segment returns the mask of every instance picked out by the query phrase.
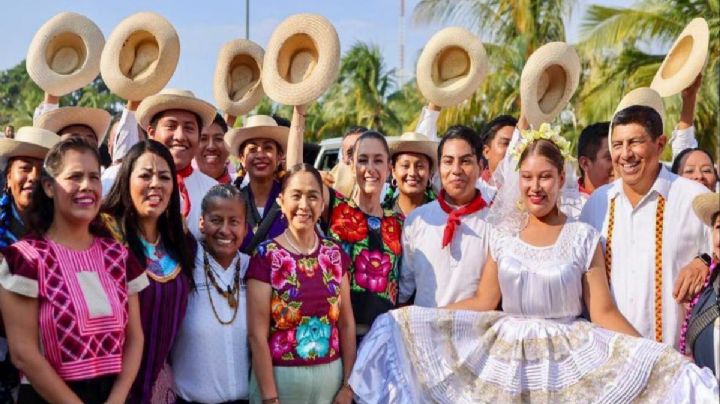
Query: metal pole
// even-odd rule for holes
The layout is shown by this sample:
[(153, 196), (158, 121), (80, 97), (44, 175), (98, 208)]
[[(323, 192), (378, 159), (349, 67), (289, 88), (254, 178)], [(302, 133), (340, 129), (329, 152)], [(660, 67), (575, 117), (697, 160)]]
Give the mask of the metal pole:
[(249, 0), (245, 0), (245, 13), (246, 11), (245, 18), (245, 38), (249, 40), (249, 14), (250, 10), (249, 5)]

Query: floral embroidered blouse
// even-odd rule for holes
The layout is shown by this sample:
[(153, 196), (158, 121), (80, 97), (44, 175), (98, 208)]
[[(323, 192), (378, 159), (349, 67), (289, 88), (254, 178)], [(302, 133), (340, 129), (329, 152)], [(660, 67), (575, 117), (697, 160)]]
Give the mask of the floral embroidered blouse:
[(331, 238), (338, 240), (351, 259), (350, 276), (352, 305), (356, 324), (370, 326), (376, 317), (395, 307), (397, 302), (400, 261), (402, 253), (401, 232), (403, 223), (400, 215), (385, 209), (382, 218), (368, 215), (358, 208), (352, 200), (336, 195), (332, 200), (332, 208), (328, 233)]
[(265, 241), (258, 246), (250, 262), (247, 274), (247, 279), (253, 279), (270, 284), (272, 288), (270, 337), (269, 342), (273, 366), (304, 366), (330, 363), (340, 357), (339, 331), (337, 327), (340, 311), (340, 283), (349, 266), (349, 258), (337, 243), (331, 240), (321, 238), (315, 251), (309, 255), (300, 255), (292, 253), (273, 240)]

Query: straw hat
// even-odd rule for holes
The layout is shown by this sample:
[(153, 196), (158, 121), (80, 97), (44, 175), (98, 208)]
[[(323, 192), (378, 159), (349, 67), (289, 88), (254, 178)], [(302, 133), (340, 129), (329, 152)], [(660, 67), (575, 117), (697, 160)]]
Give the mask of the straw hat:
[(260, 78), (262, 67), (264, 52), (260, 46), (249, 40), (238, 39), (228, 42), (221, 48), (215, 71), (213, 90), (216, 102), (220, 109), (234, 116), (244, 115), (255, 107), (260, 101), (264, 94)]
[(217, 112), (214, 106), (198, 98), (189, 90), (173, 89), (164, 89), (158, 93), (144, 99), (140, 104), (137, 110), (136, 114), (138, 122), (143, 128), (148, 128), (151, 120), (154, 116), (161, 112), (169, 110), (183, 110), (192, 112), (196, 114), (201, 118), (203, 129), (211, 125)]
[(623, 97), (615, 111), (615, 115), (622, 110), (632, 106), (643, 106), (650, 107), (658, 113), (664, 122), (664, 106), (662, 98), (657, 91), (647, 87), (640, 87), (631, 91)]
[(426, 135), (415, 132), (407, 132), (400, 136), (400, 137), (390, 141), (389, 147), (391, 156), (402, 153), (413, 153), (425, 155), (429, 158), (432, 165), (431, 169), (436, 170), (437, 168), (437, 155), (438, 141), (430, 140)]
[(480, 40), (467, 29), (459, 27), (450, 27), (437, 32), (426, 44), (418, 60), (416, 72), (418, 88), (425, 98), (434, 104), (444, 107), (452, 106), (460, 103), (472, 96), (484, 79), (488, 71), (488, 63), (485, 50)]
[(101, 144), (108, 131), (111, 121), (111, 115), (105, 110), (96, 108), (76, 107), (63, 107), (46, 112), (35, 121), (35, 126), (52, 132), (57, 133), (63, 128), (74, 125), (84, 125), (90, 127), (96, 135), (98, 139), (98, 144)]
[(530, 57), (524, 67), (521, 76), (521, 107), (528, 122), (532, 127), (537, 128), (543, 123), (550, 123), (566, 106), (578, 86), (581, 69), (579, 58), (574, 48), (563, 42), (551, 42), (537, 49)]
[(56, 15), (42, 25), (33, 38), (27, 53), (26, 69), (29, 75), (36, 84), (46, 92), (52, 95), (61, 96), (83, 87), (94, 80), (99, 73), (100, 57), (105, 41), (102, 33), (98, 27), (86, 17), (75, 13), (63, 12)]
[(262, 74), (262, 85), (265, 92), (271, 99), (279, 103), (289, 105), (305, 105), (319, 98), (335, 81), (339, 72), (340, 58), (340, 47), (338, 35), (332, 24), (324, 17), (312, 14), (297, 14), (287, 18), (275, 30), (271, 36), (265, 53)]
[(693, 200), (692, 206), (696, 215), (702, 222), (708, 226), (713, 227), (712, 219), (715, 214), (720, 211), (720, 193), (706, 193), (696, 196)]
[(279, 126), (275, 120), (271, 117), (266, 115), (255, 115), (247, 118), (244, 127), (231, 129), (225, 134), (224, 140), (229, 149), (230, 153), (234, 156), (239, 157), (239, 148), (242, 143), (251, 139), (270, 139), (276, 141), (284, 152), (286, 150), (289, 128), (283, 126)]
[(691, 85), (703, 68), (707, 60), (709, 40), (709, 29), (706, 20), (702, 18), (694, 18), (685, 28), (674, 43), (656, 74), (650, 87), (657, 91), (664, 98), (679, 93), (684, 89)]
[(173, 26), (164, 18), (156, 13), (146, 12), (140, 12), (126, 18), (117, 25), (110, 35), (102, 53), (100, 68), (103, 80), (111, 91), (124, 99), (137, 101), (154, 94), (161, 90), (168, 82), (174, 73), (179, 57), (180, 49), (179, 38)]
[(41, 128), (29, 127), (21, 127), (15, 134), (15, 139), (0, 138), (0, 167), (5, 167), (9, 159), (15, 157), (29, 157), (43, 160), (50, 148), (60, 141), (60, 137), (53, 132)]

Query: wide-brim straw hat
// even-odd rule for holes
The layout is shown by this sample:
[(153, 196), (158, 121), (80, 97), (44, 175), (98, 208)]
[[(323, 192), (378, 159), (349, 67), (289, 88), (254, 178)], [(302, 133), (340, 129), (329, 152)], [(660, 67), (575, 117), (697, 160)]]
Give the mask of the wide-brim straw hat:
[(35, 126), (58, 134), (62, 128), (74, 125), (84, 125), (90, 127), (96, 135), (98, 139), (98, 144), (102, 143), (107, 133), (111, 123), (112, 117), (108, 112), (102, 109), (81, 107), (64, 107), (45, 112), (35, 121)]
[(714, 224), (712, 221), (713, 216), (720, 211), (720, 193), (706, 193), (697, 196), (693, 199), (692, 206), (697, 217), (706, 225), (712, 228)]
[(198, 98), (189, 90), (173, 89), (164, 89), (158, 93), (144, 99), (140, 104), (136, 113), (137, 119), (142, 128), (147, 129), (150, 125), (152, 118), (159, 113), (168, 110), (182, 110), (192, 112), (198, 115), (201, 119), (201, 129), (211, 125), (217, 113), (215, 107), (211, 104)]
[(242, 128), (234, 128), (229, 130), (225, 135), (224, 139), (232, 156), (240, 157), (240, 147), (245, 141), (253, 139), (270, 139), (276, 141), (280, 146), (283, 152), (286, 151), (289, 128), (283, 126), (279, 126), (275, 120), (270, 116), (264, 115), (255, 115), (247, 118), (245, 124)]
[(264, 51), (260, 46), (249, 40), (239, 39), (228, 42), (221, 48), (217, 62), (214, 78), (213, 89), (214, 97), (219, 108), (230, 115), (239, 116), (248, 113), (260, 102), (264, 93), (260, 77), (262, 70)]
[(704, 18), (695, 18), (684, 29), (671, 48), (657, 72), (650, 86), (663, 97), (671, 96), (680, 92), (691, 85), (702, 70), (707, 60), (709, 40), (709, 26)]
[(340, 45), (338, 35), (333, 25), (324, 17), (318, 15), (304, 13), (288, 17), (278, 26), (272, 34), (265, 52), (261, 78), (264, 91), (273, 101), (287, 105), (305, 105), (319, 98), (337, 80), (340, 64)]
[(420, 154), (428, 157), (432, 166), (431, 168), (434, 172), (437, 168), (437, 157), (438, 141), (432, 140), (423, 134), (415, 132), (406, 132), (399, 137), (389, 142), (390, 154), (392, 156), (403, 153), (407, 153)]
[(524, 67), (521, 76), (521, 86), (520, 90), (522, 110), (530, 126), (537, 128), (543, 123), (550, 123), (565, 107), (573, 95), (578, 86), (581, 70), (580, 60), (573, 46), (563, 42), (551, 42), (540, 47), (531, 55)]
[(428, 42), (423, 49), (418, 61), (416, 71), (417, 85), (419, 90), (427, 100), (438, 106), (447, 107), (461, 103), (473, 95), (488, 73), (488, 63), (485, 50), (480, 39), (463, 27), (448, 27), (436, 33)]
[[(664, 122), (664, 106), (662, 98), (656, 91), (648, 87), (641, 87), (633, 90), (628, 93), (622, 98), (613, 115), (613, 119), (616, 114), (621, 111), (632, 106), (643, 106), (648, 107), (654, 110), (659, 114), (662, 121)], [(608, 139), (611, 139), (612, 132), (613, 128), (611, 119), (611, 124), (609, 128)], [(608, 140), (608, 147), (611, 148), (611, 142)]]
[(157, 93), (168, 83), (175, 71), (178, 62), (180, 51), (180, 46), (178, 34), (170, 22), (158, 14), (150, 12), (141, 12), (130, 16), (119, 23), (109, 36), (101, 57), (100, 69), (103, 80), (109, 89), (123, 99), (138, 101)]
[(5, 168), (8, 160), (14, 157), (28, 157), (43, 160), (48, 152), (56, 143), (60, 141), (60, 137), (56, 133), (37, 127), (21, 127), (15, 134), (15, 139), (0, 138), (0, 167)]
[(26, 60), (26, 68), (29, 75), (36, 84), (47, 93), (57, 96), (61, 96), (83, 87), (91, 82), (97, 77), (100, 70), (100, 58), (105, 42), (104, 37), (98, 26), (86, 17), (79, 14), (68, 12), (62, 12), (53, 17), (40, 27), (33, 38), (29, 47)]

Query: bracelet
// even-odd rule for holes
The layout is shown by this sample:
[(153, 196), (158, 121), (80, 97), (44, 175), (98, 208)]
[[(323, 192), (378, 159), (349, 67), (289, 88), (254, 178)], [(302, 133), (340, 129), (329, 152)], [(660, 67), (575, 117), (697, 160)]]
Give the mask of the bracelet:
[(276, 395), (275, 397), (264, 399), (262, 400), (262, 404), (275, 404), (279, 403), (279, 399)]

